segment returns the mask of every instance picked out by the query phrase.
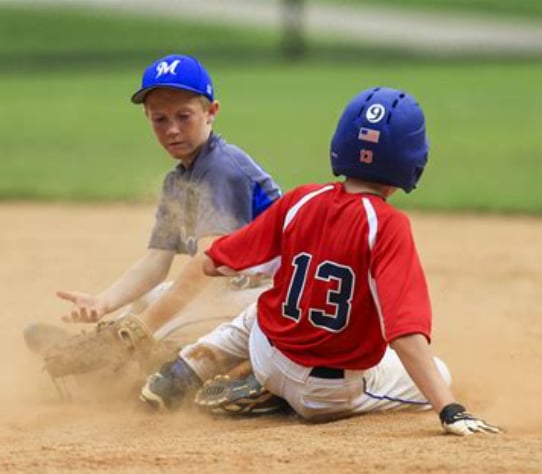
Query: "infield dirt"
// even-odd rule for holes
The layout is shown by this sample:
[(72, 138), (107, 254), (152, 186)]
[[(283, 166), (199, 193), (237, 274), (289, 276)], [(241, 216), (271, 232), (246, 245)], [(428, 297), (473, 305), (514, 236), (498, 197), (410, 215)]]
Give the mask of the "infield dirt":
[[(31, 321), (55, 322), (69, 307), (53, 295), (56, 289), (100, 290), (143, 253), (152, 221), (152, 206), (110, 206), (0, 204), (0, 266), (2, 314), (0, 321), (0, 355), (2, 363), (0, 401), (0, 473), (235, 473), (240, 472), (337, 473), (542, 473), (542, 304), (542, 219), (526, 217), (412, 214), (414, 232), (429, 280), (434, 310), (433, 350), (451, 367), (454, 393), (474, 412), (505, 428), (505, 434), (459, 438), (442, 435), (435, 413), (393, 413), (369, 415), (315, 426), (290, 417), (227, 418), (186, 411), (164, 416), (146, 413), (137, 401), (119, 397), (113, 387), (101, 387), (100, 396), (79, 393), (72, 402), (61, 402), (36, 358), (23, 347), (22, 328)], [(201, 305), (202, 315), (216, 311), (217, 300)]]

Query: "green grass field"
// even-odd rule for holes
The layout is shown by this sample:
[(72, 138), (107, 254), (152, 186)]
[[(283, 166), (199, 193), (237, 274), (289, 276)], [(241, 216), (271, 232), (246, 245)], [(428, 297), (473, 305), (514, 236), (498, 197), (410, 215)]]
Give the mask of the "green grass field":
[(538, 0), (314, 0), (323, 3), (327, 3), (351, 5), (368, 5), (398, 7), (406, 9), (417, 8), (444, 12), (451, 11), (468, 13), (473, 12), (495, 15), (514, 16), (531, 18), (542, 17), (542, 3)]
[[(50, 22), (61, 20), (67, 24), (86, 22), (78, 36), (68, 37), (67, 30), (56, 24), (54, 46), (43, 40), (42, 55), (32, 50), (42, 34), (38, 23), (25, 38), (25, 48), (12, 39), (0, 21), (0, 61), (4, 66), (0, 75), (0, 138), (3, 158), (0, 162), (0, 199), (139, 200), (155, 199), (163, 174), (174, 164), (155, 143), (141, 110), (129, 103), (129, 96), (138, 87), (142, 68), (152, 59), (175, 50), (197, 53), (211, 71), (223, 108), (215, 129), (229, 141), (242, 146), (277, 178), (286, 190), (302, 182), (331, 180), (328, 158), (329, 141), (339, 115), (346, 102), (361, 89), (375, 85), (402, 87), (417, 97), (426, 111), (431, 146), (430, 162), (419, 189), (410, 196), (398, 196), (393, 200), (402, 206), (428, 209), (542, 213), (542, 157), (537, 120), (542, 103), (538, 85), (542, 82), (542, 63), (533, 61), (440, 61), (399, 57), (377, 60), (365, 51), (352, 49), (346, 56), (330, 61), (330, 54), (314, 55), (295, 65), (281, 61), (274, 52), (278, 39), (271, 35), (244, 33), (153, 20), (129, 19), (114, 20), (95, 14), (51, 11)], [(11, 9), (10, 25), (26, 21), (37, 12), (29, 10), (23, 16)], [(137, 32), (142, 30), (155, 42), (138, 49)], [(104, 22), (113, 25), (120, 22), (124, 42), (115, 40), (116, 27), (102, 29)], [(220, 42), (215, 35), (227, 33), (227, 38)], [(25, 63), (15, 62), (15, 57), (29, 58)], [(5, 20), (4, 10), (0, 10), (0, 19)]]

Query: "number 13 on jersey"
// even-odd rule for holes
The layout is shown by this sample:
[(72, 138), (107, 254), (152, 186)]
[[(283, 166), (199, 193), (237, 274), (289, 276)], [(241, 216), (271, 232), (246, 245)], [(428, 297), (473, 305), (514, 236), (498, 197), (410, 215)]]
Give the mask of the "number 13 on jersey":
[(308, 319), (315, 326), (331, 332), (340, 332), (348, 325), (351, 311), (351, 303), (355, 281), (355, 275), (351, 268), (329, 260), (319, 263), (313, 275), (308, 273), (312, 257), (309, 253), (300, 253), (294, 257), (292, 264), (294, 268), (289, 284), (286, 300), (283, 304), (283, 316), (298, 322), (301, 317), (300, 303), (308, 280), (312, 278), (326, 282), (337, 281), (336, 289), (329, 288), (326, 293), (326, 300), (327, 304), (334, 307), (331, 315), (323, 309), (310, 307), (308, 311)]

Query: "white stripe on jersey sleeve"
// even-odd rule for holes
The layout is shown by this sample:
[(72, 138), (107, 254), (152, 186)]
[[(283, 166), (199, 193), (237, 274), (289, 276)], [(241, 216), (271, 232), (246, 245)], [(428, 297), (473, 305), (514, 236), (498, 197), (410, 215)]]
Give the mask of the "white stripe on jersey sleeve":
[(281, 257), (277, 256), (271, 260), (255, 266), (244, 269), (239, 273), (246, 275), (264, 275), (273, 276), (280, 266), (281, 264)]
[(216, 270), (221, 274), (225, 276), (233, 276), (237, 275), (237, 272), (229, 267), (223, 265), (216, 268)]
[[(378, 229), (378, 219), (376, 213), (372, 204), (368, 198), (361, 198), (366, 212), (369, 227), (368, 238), (368, 244), (371, 251), (374, 247), (376, 241)], [(368, 284), (377, 310), (382, 336), (386, 341), (386, 334), (383, 316), (375, 279), (373, 277), (369, 267), (368, 274)]]
[(270, 260), (261, 264), (255, 266), (249, 267), (239, 271), (236, 271), (227, 266), (223, 266), (217, 267), (217, 271), (225, 276), (246, 275), (260, 275), (273, 276), (276, 272), (280, 266), (282, 257), (278, 256)]
[(317, 190), (312, 192), (306, 195), (298, 202), (287, 211), (283, 225), (283, 232), (289, 224), (294, 218), (302, 206), (304, 205), (313, 198), (324, 192), (332, 190), (334, 187), (333, 185), (329, 185)]
[(369, 245), (369, 249), (372, 250), (375, 242), (378, 229), (378, 220), (374, 209), (369, 199), (367, 198), (362, 198), (363, 203), (367, 216), (369, 228), (368, 241)]

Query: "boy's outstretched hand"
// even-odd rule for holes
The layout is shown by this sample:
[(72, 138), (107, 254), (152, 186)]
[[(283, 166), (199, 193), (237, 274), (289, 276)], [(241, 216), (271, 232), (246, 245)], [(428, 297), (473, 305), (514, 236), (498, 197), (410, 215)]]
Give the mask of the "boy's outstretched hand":
[(87, 323), (91, 323), (96, 322), (102, 318), (106, 312), (106, 309), (104, 305), (98, 297), (88, 294), (79, 292), (58, 290), (55, 294), (60, 298), (72, 302), (74, 306), (69, 314), (62, 317), (63, 322), (73, 322), (78, 323), (82, 322)]
[(502, 431), (497, 427), (489, 424), (482, 420), (477, 418), (466, 411), (466, 408), (459, 404), (455, 403), (452, 403), (445, 406), (441, 411), (439, 415), (443, 427), (446, 432), (460, 436), (470, 435), (476, 433), (499, 433)]

